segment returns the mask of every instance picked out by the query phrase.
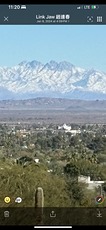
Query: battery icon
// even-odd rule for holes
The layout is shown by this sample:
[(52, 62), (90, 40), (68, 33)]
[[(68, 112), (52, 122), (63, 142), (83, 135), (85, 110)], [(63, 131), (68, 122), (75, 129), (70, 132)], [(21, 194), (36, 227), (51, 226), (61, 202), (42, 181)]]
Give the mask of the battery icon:
[(93, 5), (92, 4), (91, 9), (98, 9), (100, 7), (97, 5)]
[(21, 5), (21, 9), (26, 9), (26, 5)]

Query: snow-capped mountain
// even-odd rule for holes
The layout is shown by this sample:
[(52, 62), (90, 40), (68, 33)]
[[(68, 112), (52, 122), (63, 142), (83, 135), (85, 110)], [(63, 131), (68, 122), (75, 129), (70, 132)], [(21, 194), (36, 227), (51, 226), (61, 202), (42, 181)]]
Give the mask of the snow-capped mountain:
[(77, 99), (75, 98), (84, 99), (106, 99), (106, 73), (101, 72), (93, 69), (88, 70), (77, 67), (68, 62), (65, 61), (58, 63), (54, 61), (50, 61), (49, 63), (43, 64), (35, 60), (30, 62), (24, 61), (20, 63), (16, 66), (10, 67), (12, 68), (6, 67), (0, 67), (0, 100), (11, 99), (23, 99), (46, 96), (53, 97), (59, 97)]

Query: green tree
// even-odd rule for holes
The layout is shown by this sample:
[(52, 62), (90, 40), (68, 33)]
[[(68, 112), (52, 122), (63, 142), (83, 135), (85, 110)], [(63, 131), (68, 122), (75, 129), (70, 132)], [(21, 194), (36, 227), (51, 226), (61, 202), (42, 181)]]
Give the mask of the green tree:
[(66, 165), (64, 168), (64, 173), (69, 175), (71, 177), (78, 177), (78, 176), (80, 172), (78, 167), (75, 162), (71, 162), (67, 164)]

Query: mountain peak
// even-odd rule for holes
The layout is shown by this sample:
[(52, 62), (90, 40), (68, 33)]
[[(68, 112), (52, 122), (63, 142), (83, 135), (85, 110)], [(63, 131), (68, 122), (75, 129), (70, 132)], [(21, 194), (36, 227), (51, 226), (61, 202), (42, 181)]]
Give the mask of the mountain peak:
[(65, 61), (63, 61), (58, 64), (58, 68), (61, 70), (70, 70), (75, 66), (69, 62)]
[(58, 65), (58, 63), (56, 61), (52, 60), (48, 63), (49, 68), (52, 69), (56, 69)]
[(26, 60), (25, 60), (21, 62), (17, 65), (21, 66), (25, 65), (29, 62)]
[(28, 63), (30, 66), (30, 67), (34, 68), (40, 65), (42, 65), (42, 63), (38, 61), (34, 60)]

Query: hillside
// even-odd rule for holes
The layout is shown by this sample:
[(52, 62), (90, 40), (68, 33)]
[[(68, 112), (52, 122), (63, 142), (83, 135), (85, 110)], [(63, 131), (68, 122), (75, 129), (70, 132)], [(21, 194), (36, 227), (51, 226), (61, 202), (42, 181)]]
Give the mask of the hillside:
[(29, 109), (36, 110), (57, 110), (69, 110), (75, 111), (73, 110), (82, 111), (80, 110), (85, 111), (89, 110), (96, 111), (94, 110), (105, 111), (106, 109), (106, 100), (75, 100), (60, 98), (41, 97), (40, 97), (37, 97), (37, 98), (22, 100), (1, 100), (0, 103), (0, 110), (5, 110), (17, 109), (22, 110), (26, 109), (31, 110)]

